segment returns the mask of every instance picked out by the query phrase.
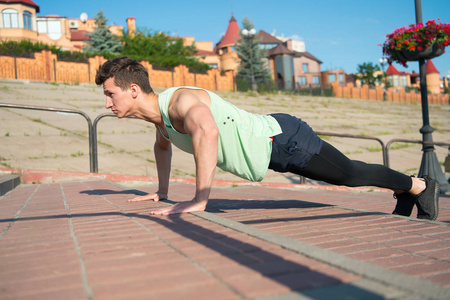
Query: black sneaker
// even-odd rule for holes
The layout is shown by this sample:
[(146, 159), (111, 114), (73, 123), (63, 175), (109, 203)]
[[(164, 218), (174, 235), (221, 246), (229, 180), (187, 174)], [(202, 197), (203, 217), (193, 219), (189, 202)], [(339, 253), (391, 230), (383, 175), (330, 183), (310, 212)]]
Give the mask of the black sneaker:
[(425, 190), (420, 193), (414, 197), (418, 209), (418, 213), (417, 218), (422, 219), (435, 220), (438, 216), (439, 209), (438, 204), (440, 188), (439, 187), (439, 183), (435, 180), (431, 178), (427, 175), (423, 177), (425, 180), (426, 186)]
[(414, 205), (416, 201), (414, 196), (407, 192), (405, 192), (400, 194), (394, 193), (393, 197), (398, 200), (395, 208), (392, 214), (400, 215), (409, 217), (411, 215)]
[[(394, 193), (393, 196), (396, 200), (397, 198), (397, 203), (395, 208), (392, 214), (400, 215), (409, 217), (411, 215), (414, 205), (416, 202), (416, 200), (414, 196), (407, 192), (405, 192), (400, 194)], [(411, 175), (410, 177), (416, 177), (412, 175)]]

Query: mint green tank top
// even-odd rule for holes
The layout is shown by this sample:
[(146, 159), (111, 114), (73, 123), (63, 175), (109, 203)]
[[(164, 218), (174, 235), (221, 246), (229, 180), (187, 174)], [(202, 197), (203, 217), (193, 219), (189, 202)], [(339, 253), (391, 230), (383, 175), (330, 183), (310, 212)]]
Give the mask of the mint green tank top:
[(270, 160), (272, 148), (272, 141), (270, 138), (282, 132), (278, 123), (272, 116), (253, 114), (240, 109), (228, 102), (224, 100), (214, 93), (206, 90), (194, 87), (176, 87), (168, 89), (159, 95), (158, 99), (158, 103), (167, 132), (169, 136), (167, 137), (162, 134), (165, 138), (183, 151), (193, 154), (192, 140), (190, 135), (178, 132), (174, 129), (170, 121), (168, 110), (169, 102), (172, 95), (177, 89), (195, 89), (207, 91), (211, 99), (211, 104), (210, 109), (219, 131), (218, 148), (217, 167), (223, 170), (234, 174), (242, 178), (252, 181), (261, 181), (264, 177), (267, 171)]

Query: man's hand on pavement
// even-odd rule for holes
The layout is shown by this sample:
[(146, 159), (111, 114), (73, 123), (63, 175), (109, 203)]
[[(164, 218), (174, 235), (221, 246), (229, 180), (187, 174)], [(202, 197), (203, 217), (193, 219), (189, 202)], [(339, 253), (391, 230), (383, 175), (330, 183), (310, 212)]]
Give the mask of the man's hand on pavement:
[(156, 193), (152, 194), (148, 194), (143, 196), (139, 196), (128, 200), (128, 202), (133, 202), (148, 201), (152, 200), (156, 202), (160, 201), (158, 200), (163, 200), (168, 198), (166, 194), (159, 193)]

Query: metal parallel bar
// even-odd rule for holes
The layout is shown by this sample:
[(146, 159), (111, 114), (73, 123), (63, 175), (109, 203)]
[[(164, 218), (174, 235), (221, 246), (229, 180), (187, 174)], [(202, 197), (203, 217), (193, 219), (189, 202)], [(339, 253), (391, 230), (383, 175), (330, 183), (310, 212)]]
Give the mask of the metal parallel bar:
[(103, 113), (95, 118), (93, 124), (93, 132), (92, 136), (93, 140), (93, 157), (94, 165), (93, 170), (94, 173), (98, 173), (98, 152), (97, 131), (97, 127), (98, 123), (102, 118), (107, 117), (116, 117), (116, 115), (112, 113)]
[(449, 147), (449, 151), (450, 149), (450, 143), (440, 142), (424, 141), (416, 140), (396, 139), (391, 139), (386, 145), (386, 154), (387, 162), (386, 166), (389, 167), (389, 149), (391, 145), (392, 144), (396, 142), (411, 143), (426, 145), (446, 146)]
[[(90, 173), (98, 173), (98, 158), (97, 125), (100, 120), (105, 117), (116, 117), (116, 115), (112, 113), (105, 113), (96, 117), (93, 123), (88, 115), (83, 111), (71, 109), (46, 107), (27, 105), (20, 105), (4, 103), (0, 103), (0, 107), (11, 108), (35, 110), (76, 114), (83, 116), (86, 120), (88, 124), (89, 143), (90, 169)], [(389, 168), (389, 149), (392, 144), (396, 142), (413, 143), (427, 145), (433, 145), (450, 147), (450, 143), (440, 142), (434, 142), (414, 140), (398, 139), (392, 139), (385, 146), (382, 140), (375, 137), (356, 135), (325, 132), (317, 131), (316, 133), (319, 135), (331, 136), (349, 138), (373, 140), (379, 142), (382, 147), (383, 164)], [(306, 181), (301, 178), (302, 183)], [(130, 119), (135, 117), (126, 117)]]
[[(98, 148), (97, 129), (98, 123), (102, 118), (107, 117), (117, 117), (117, 115), (113, 113), (103, 113), (95, 118), (93, 124), (92, 139), (93, 137), (93, 156), (94, 166), (93, 170), (94, 173), (98, 173)], [(131, 116), (130, 117), (126, 117), (124, 118), (134, 119), (138, 119), (138, 118)]]
[(73, 114), (78, 114), (84, 117), (88, 124), (89, 145), (90, 167), (90, 172), (94, 172), (94, 168), (95, 164), (93, 153), (94, 146), (93, 133), (93, 129), (92, 122), (89, 116), (84, 112), (79, 110), (60, 108), (43, 107), (39, 106), (25, 105), (18, 105), (14, 104), (0, 103), (0, 107), (11, 108), (21, 109), (36, 110), (44, 111), (57, 112)]

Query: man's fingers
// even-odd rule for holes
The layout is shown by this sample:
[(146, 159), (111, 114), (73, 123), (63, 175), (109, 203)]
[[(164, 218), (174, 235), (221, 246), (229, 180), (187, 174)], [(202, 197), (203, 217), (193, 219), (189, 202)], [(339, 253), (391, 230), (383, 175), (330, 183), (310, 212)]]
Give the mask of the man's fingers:
[(192, 201), (186, 201), (188, 202), (183, 202), (161, 209), (153, 211), (150, 212), (150, 215), (163, 215), (163, 216), (172, 214), (176, 214), (193, 212), (197, 212), (204, 211), (206, 206), (206, 204), (202, 204)]
[(159, 201), (159, 196), (156, 194), (148, 194), (150, 195), (146, 195), (133, 198), (128, 200), (128, 202), (135, 202), (148, 201), (152, 200), (156, 202)]

